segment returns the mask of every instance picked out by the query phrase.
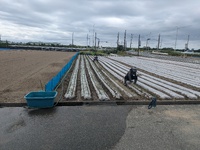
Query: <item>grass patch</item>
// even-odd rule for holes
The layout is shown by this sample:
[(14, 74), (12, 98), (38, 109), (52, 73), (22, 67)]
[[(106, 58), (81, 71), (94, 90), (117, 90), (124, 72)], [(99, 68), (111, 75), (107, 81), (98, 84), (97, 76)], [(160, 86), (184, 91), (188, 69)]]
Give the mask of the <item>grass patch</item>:
[(80, 54), (85, 55), (94, 55), (103, 56), (107, 54), (102, 51), (96, 51), (90, 50), (88, 51), (81, 51)]

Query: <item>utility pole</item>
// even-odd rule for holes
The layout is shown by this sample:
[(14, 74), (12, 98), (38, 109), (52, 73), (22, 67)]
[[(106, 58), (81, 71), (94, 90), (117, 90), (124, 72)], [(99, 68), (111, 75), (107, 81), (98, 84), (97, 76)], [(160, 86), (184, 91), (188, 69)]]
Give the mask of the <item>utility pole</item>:
[(98, 41), (98, 49), (100, 44), (100, 39), (98, 38), (97, 37)]
[(87, 39), (87, 43), (86, 45), (88, 48), (88, 33), (86, 39)]
[(189, 24), (188, 26), (184, 26), (180, 27), (176, 26), (176, 33), (175, 46), (174, 50), (176, 50), (177, 41), (178, 35), (178, 30), (182, 28), (184, 28), (190, 26)]
[(159, 50), (160, 44), (160, 33), (158, 36), (158, 43), (157, 50)]
[(163, 39), (161, 37), (160, 44), (160, 48), (162, 48)]
[(188, 50), (189, 40), (190, 35), (188, 35), (187, 46), (187, 48)]
[(133, 34), (131, 34), (130, 46), (130, 50), (131, 48), (133, 38)]
[(176, 50), (177, 41), (178, 31), (179, 27), (177, 27), (176, 33), (175, 46), (174, 50)]
[(146, 50), (148, 50), (148, 42), (150, 39), (149, 37), (146, 41)]
[(95, 23), (93, 26), (93, 48), (94, 46), (94, 39), (95, 41), (94, 36), (95, 36), (94, 33), (95, 35), (94, 30)]
[(124, 38), (124, 51), (126, 51), (126, 31), (125, 29)]
[(89, 47), (90, 43), (89, 45), (90, 42), (89, 41), (90, 39), (88, 33), (87, 36), (87, 47)]
[(95, 52), (96, 50), (96, 45), (97, 33), (95, 31)]
[(139, 33), (138, 42), (138, 57), (139, 55), (139, 51), (141, 44), (140, 38), (140, 34)]
[(74, 31), (72, 34), (72, 47), (74, 44)]
[(117, 40), (117, 49), (119, 45), (119, 33), (118, 31)]

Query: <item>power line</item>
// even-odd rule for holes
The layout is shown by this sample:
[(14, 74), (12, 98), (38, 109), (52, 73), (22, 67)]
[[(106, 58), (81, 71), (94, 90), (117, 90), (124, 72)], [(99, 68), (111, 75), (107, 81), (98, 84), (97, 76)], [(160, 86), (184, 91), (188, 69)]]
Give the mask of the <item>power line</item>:
[(72, 47), (74, 44), (74, 31), (72, 34)]

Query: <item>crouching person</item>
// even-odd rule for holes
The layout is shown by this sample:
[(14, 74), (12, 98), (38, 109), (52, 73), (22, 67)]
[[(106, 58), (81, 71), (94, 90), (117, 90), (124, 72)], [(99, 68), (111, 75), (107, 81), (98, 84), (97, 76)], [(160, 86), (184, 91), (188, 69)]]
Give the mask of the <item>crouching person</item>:
[(95, 56), (93, 60), (93, 62), (96, 61), (98, 62), (98, 56)]
[(132, 82), (133, 82), (132, 79), (133, 81), (134, 79), (134, 84), (136, 84), (138, 78), (136, 72), (137, 74), (137, 69), (134, 67), (132, 67), (128, 72), (124, 78), (124, 85), (127, 86), (127, 82), (126, 84), (127, 81)]

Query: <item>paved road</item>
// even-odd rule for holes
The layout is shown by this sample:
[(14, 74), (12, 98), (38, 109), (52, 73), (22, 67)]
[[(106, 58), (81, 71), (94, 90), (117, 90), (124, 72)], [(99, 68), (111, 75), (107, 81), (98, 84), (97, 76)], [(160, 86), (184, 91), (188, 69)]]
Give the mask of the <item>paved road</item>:
[(55, 150), (104, 150), (109, 149), (116, 150), (137, 150), (142, 149), (148, 150), (155, 149), (159, 150), (167, 149), (174, 150), (199, 149), (200, 145), (200, 105), (168, 106), (158, 106), (155, 108), (148, 110), (146, 106), (102, 106), (85, 106), (57, 107), (52, 109), (30, 110), (23, 108), (0, 108), (0, 150), (11, 150), (15, 149), (26, 150), (38, 149), (39, 150)]
[(53, 109), (32, 110), (28, 110), (24, 108), (0, 108), (0, 128), (1, 126), (0, 135), (0, 150), (11, 150), (15, 149), (24, 150), (36, 150), (45, 149), (52, 150), (56, 149), (63, 150), (81, 150), (108, 149), (115, 145), (123, 135), (126, 127), (126, 118), (128, 114), (131, 109), (131, 106), (86, 106), (78, 107), (57, 107)]
[(200, 149), (200, 105), (187, 105), (177, 106), (179, 105), (171, 106), (158, 106), (153, 109), (147, 110), (147, 108), (143, 106), (132, 109), (127, 118), (126, 123), (126, 129), (124, 134), (114, 149), (117, 150), (196, 150)]

